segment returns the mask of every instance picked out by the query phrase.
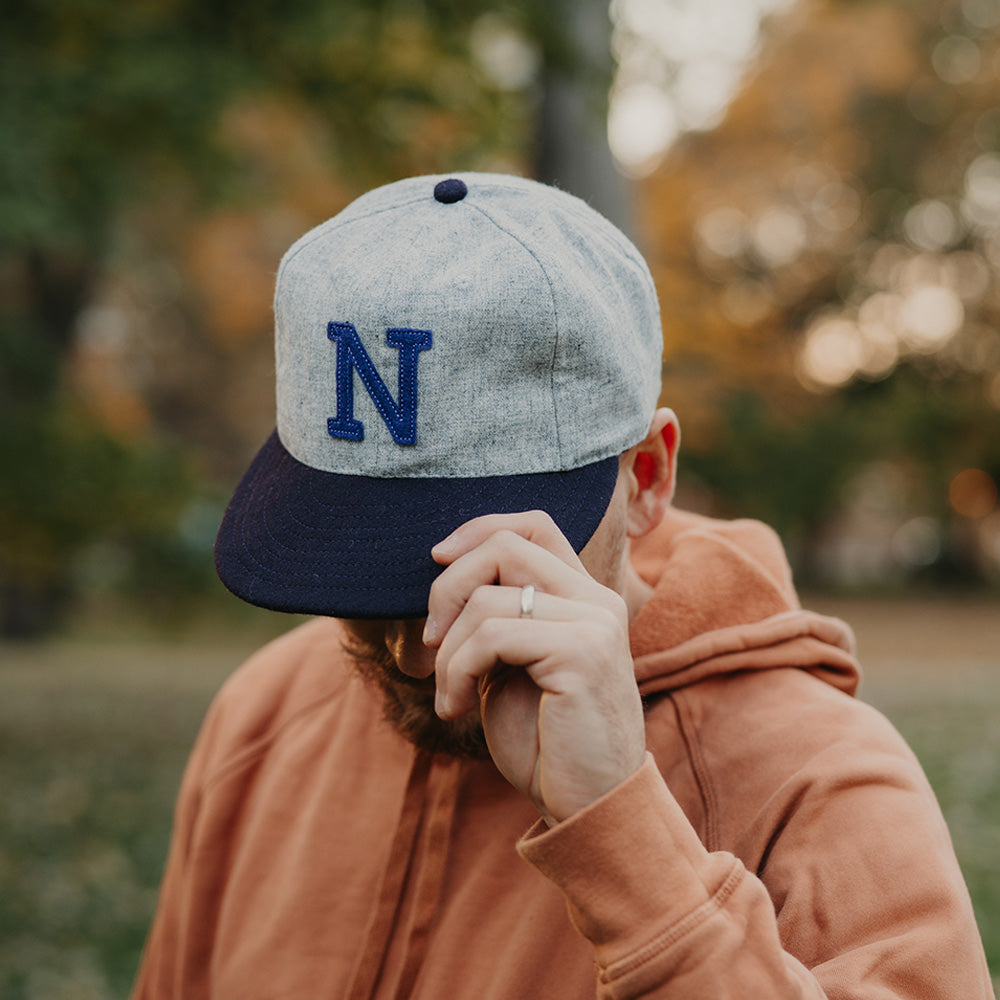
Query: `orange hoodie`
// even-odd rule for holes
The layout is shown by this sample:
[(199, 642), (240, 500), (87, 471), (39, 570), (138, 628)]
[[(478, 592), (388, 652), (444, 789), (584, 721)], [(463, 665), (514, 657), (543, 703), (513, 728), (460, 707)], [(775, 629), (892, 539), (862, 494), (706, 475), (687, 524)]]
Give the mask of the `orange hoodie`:
[(133, 996), (150, 1000), (301, 1000), (383, 998), (498, 1000), (652, 997), (686, 1000), (828, 998), (840, 1000), (981, 1000), (994, 997), (969, 901), (935, 797), (910, 751), (885, 718), (852, 697), (859, 680), (850, 631), (842, 622), (800, 610), (777, 537), (755, 522), (724, 523), (676, 512), (633, 552), (635, 567), (656, 589), (632, 625), (633, 657), (646, 708), (649, 755), (641, 771), (579, 814), (549, 830), (490, 764), (418, 753), (382, 719), (379, 699), (353, 671), (343, 654), (341, 627), (332, 619), (313, 620), (264, 648), (227, 682), (210, 711), (182, 784), (159, 906)]

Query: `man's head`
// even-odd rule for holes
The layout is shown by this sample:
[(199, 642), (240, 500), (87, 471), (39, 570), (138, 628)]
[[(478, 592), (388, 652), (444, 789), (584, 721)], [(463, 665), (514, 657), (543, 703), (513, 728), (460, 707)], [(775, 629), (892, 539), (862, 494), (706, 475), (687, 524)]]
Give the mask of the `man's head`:
[[(381, 691), (387, 719), (411, 742), (427, 751), (484, 759), (489, 755), (481, 720), (477, 713), (445, 721), (435, 713), (436, 649), (424, 642), (426, 619), (403, 618), (394, 620), (350, 619), (343, 622), (348, 638), (347, 649), (361, 675)], [(629, 540), (645, 535), (660, 523), (673, 494), (680, 432), (673, 411), (660, 408), (655, 413), (646, 438), (620, 456), (614, 490), (603, 519), (578, 555), (584, 568), (594, 580), (623, 597), (630, 617), (634, 616), (645, 599), (646, 587), (628, 563)]]
[(618, 478), (620, 457), (646, 437), (659, 393), (661, 340), (655, 291), (643, 258), (621, 233), (577, 198), (530, 181), (499, 175), (464, 174), (459, 178), (414, 178), (372, 191), (297, 242), (283, 258), (275, 288), (278, 426), (237, 489), (220, 530), (216, 553), (220, 577), (240, 597), (266, 607), (351, 618), (402, 619), (425, 615), (428, 590), (439, 569), (429, 554), (433, 544), (464, 522), (483, 513), (546, 510), (576, 550), (583, 549), (605, 516)]

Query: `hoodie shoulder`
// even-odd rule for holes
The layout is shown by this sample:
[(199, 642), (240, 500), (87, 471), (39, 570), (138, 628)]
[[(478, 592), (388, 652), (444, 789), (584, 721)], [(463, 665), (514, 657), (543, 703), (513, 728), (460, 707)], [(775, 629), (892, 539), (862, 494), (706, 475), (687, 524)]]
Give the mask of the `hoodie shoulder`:
[(346, 665), (341, 625), (335, 619), (317, 618), (308, 621), (262, 647), (245, 661), (224, 683), (209, 709), (200, 737), (206, 762), (206, 776), (226, 767), (232, 760), (267, 744), (298, 719), (335, 698), (343, 691), (353, 675)]
[(791, 571), (779, 538), (771, 528), (754, 520), (723, 521), (672, 509), (657, 530), (637, 542), (632, 552), (633, 566), (654, 590), (632, 624), (631, 643), (637, 678), (644, 694), (685, 686), (715, 676), (750, 670), (795, 667), (816, 673), (843, 690), (854, 693), (859, 677), (852, 632), (843, 622), (802, 610), (793, 585)]
[(930, 825), (940, 834), (941, 822), (934, 796), (913, 753), (893, 725), (878, 710), (800, 670), (780, 669), (718, 678), (675, 692), (673, 696), (697, 771), (707, 812), (705, 826), (715, 846), (733, 850), (752, 871), (763, 872), (779, 837), (786, 847), (800, 837), (809, 842), (833, 815), (845, 833), (865, 816), (885, 813), (887, 826), (895, 834), (907, 824), (887, 819), (896, 813)]

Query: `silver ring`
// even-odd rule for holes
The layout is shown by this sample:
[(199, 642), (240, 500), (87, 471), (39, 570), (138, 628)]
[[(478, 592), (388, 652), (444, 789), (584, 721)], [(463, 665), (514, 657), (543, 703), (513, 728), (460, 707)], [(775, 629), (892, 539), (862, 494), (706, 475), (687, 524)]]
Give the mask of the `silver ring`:
[(534, 612), (534, 604), (535, 590), (534, 586), (529, 584), (522, 587), (520, 595), (520, 618), (533, 618)]

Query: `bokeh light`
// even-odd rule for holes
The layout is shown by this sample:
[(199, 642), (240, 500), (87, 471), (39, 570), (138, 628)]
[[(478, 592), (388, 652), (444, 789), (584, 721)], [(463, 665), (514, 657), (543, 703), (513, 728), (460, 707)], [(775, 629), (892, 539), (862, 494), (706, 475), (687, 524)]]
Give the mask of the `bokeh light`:
[(789, 6), (792, 0), (751, 0), (738, 4), (720, 0), (612, 0), (611, 12), (615, 27), (613, 47), (617, 63), (616, 77), (611, 94), (608, 127), (609, 144), (620, 167), (628, 176), (641, 177), (653, 171), (681, 132), (709, 130), (720, 122), (757, 49), (762, 18), (774, 11)]
[(917, 287), (904, 298), (900, 311), (901, 335), (906, 344), (918, 352), (932, 353), (945, 345), (961, 328), (964, 317), (964, 309), (956, 294), (947, 288), (933, 283)]
[(706, 212), (697, 219), (695, 226), (695, 236), (703, 250), (714, 256), (721, 258), (735, 258), (742, 254), (748, 245), (746, 216), (739, 210), (729, 205), (723, 205)]
[(946, 203), (936, 199), (919, 202), (907, 211), (903, 225), (905, 234), (910, 242), (921, 249), (929, 251), (939, 251), (949, 246), (958, 238), (960, 231), (955, 215)]
[(941, 525), (934, 517), (918, 516), (907, 521), (893, 533), (890, 545), (892, 555), (900, 565), (907, 569), (915, 569), (933, 564), (942, 551)]
[(499, 88), (514, 91), (527, 87), (535, 78), (541, 63), (541, 57), (536, 46), (504, 18), (494, 13), (487, 13), (478, 18), (470, 33), (470, 48), (474, 57), (488, 78)]
[(609, 142), (617, 159), (631, 168), (632, 172), (641, 173), (654, 167), (679, 130), (675, 108), (667, 93), (661, 88), (651, 83), (638, 83), (622, 88), (609, 108), (608, 123)]
[(982, 61), (979, 48), (974, 41), (962, 35), (950, 35), (938, 42), (932, 52), (932, 64), (936, 73), (946, 84), (959, 85), (973, 82), (979, 73)]
[(1000, 24), (1000, 4), (995, 0), (962, 0), (961, 5), (962, 14), (968, 25), (981, 30), (988, 30)]
[(753, 222), (752, 235), (754, 246), (758, 254), (769, 267), (781, 267), (793, 261), (803, 250), (807, 241), (807, 228), (804, 220), (799, 213), (787, 207), (777, 205), (766, 208)]
[(998, 493), (997, 484), (989, 473), (977, 468), (970, 468), (962, 471), (953, 477), (948, 488), (948, 499), (953, 509), (965, 518), (976, 519), (985, 517), (993, 512), (997, 503)]
[(822, 388), (833, 388), (846, 384), (857, 372), (864, 360), (864, 342), (858, 327), (846, 319), (834, 316), (821, 319), (813, 325), (806, 335), (799, 358), (800, 371), (806, 384), (813, 383)]
[(976, 158), (967, 169), (964, 182), (964, 195), (961, 206), (963, 218), (972, 228), (980, 230), (1000, 226), (1000, 155), (993, 153), (986, 153)]

